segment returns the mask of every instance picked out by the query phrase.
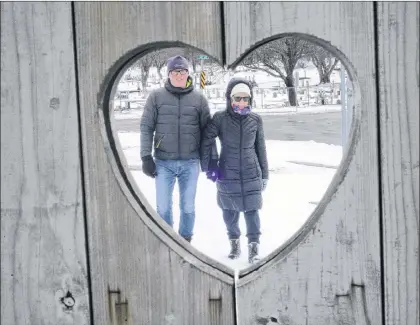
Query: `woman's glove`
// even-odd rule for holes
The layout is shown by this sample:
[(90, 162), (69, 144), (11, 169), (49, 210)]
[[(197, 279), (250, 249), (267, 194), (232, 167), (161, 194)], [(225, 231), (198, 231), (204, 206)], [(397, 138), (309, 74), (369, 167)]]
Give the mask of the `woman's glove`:
[(219, 178), (220, 178), (220, 173), (218, 165), (218, 161), (214, 159), (210, 160), (208, 171), (206, 172), (207, 178), (214, 182)]
[(211, 171), (207, 171), (206, 174), (208, 179), (214, 182), (216, 182), (219, 177), (219, 172), (215, 170)]

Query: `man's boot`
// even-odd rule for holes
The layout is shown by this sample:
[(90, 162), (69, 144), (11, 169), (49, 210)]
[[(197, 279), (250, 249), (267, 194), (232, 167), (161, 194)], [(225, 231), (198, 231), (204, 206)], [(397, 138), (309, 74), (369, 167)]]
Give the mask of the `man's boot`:
[(241, 254), (240, 241), (239, 239), (230, 239), (231, 250), (228, 256), (230, 259), (234, 259), (239, 258), (240, 254)]
[(250, 264), (254, 264), (255, 263), (260, 259), (258, 253), (259, 255), (259, 243), (255, 242), (252, 242), (248, 244), (248, 260)]
[(183, 237), (184, 239), (190, 243), (191, 243), (192, 237)]

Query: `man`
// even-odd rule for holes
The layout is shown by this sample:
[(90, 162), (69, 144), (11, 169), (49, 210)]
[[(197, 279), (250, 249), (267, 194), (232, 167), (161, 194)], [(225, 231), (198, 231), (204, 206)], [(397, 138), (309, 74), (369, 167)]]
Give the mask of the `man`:
[[(180, 196), (180, 221), (178, 233), (189, 242), (191, 242), (195, 220), (195, 206), (196, 190), (200, 168), (200, 146), (202, 133), (210, 120), (210, 114), (207, 100), (202, 94), (194, 89), (192, 79), (189, 75), (189, 63), (183, 56), (176, 56), (169, 59), (167, 67), (168, 73), (168, 79), (163, 88), (158, 89), (151, 92), (146, 102), (141, 121), (141, 154), (143, 172), (148, 176), (156, 178), (156, 194), (157, 212), (171, 227), (173, 226), (172, 199), (175, 181), (178, 180)], [(153, 145), (155, 161), (152, 156), (152, 144)]]

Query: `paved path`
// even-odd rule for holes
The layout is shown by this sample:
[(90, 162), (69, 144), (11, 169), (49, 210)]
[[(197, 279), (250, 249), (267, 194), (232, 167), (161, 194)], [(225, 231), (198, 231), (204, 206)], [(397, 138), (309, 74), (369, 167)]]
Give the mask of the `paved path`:
[(266, 139), (274, 140), (299, 141), (314, 141), (320, 143), (332, 144), (337, 145), (342, 145), (341, 138), (341, 112), (328, 112), (326, 113), (316, 113), (285, 115), (263, 115), (264, 128)]
[[(262, 115), (264, 126), (265, 135), (267, 140), (300, 141), (314, 141), (320, 143), (332, 144), (337, 145), (342, 145), (341, 136), (341, 112), (326, 112), (324, 113), (305, 113), (286, 115)], [(140, 119), (124, 119), (122, 120), (115, 120), (115, 124), (118, 131), (135, 132), (139, 132)]]

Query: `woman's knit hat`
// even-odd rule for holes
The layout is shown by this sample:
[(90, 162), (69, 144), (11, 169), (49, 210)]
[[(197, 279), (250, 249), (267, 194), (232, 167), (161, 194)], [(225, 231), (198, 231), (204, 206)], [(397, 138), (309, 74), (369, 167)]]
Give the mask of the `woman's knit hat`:
[(244, 83), (237, 83), (232, 89), (230, 95), (230, 97), (233, 97), (235, 94), (240, 93), (245, 93), (249, 96), (251, 97), (251, 91), (249, 87), (249, 86)]

